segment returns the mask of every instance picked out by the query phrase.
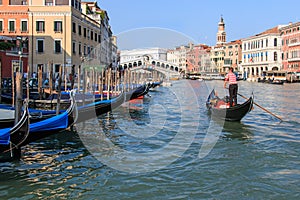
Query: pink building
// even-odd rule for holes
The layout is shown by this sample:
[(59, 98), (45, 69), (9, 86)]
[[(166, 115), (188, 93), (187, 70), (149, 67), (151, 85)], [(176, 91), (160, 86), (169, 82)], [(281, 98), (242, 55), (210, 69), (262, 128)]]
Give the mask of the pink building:
[(288, 72), (300, 72), (300, 22), (296, 22), (298, 23), (290, 23), (289, 25), (282, 28), (280, 30), (282, 38), (282, 61), (283, 69)]
[(210, 55), (208, 51), (208, 46), (203, 44), (199, 44), (197, 45), (193, 45), (191, 49), (187, 53), (187, 73), (193, 73), (195, 74), (200, 73), (206, 71), (210, 61)]

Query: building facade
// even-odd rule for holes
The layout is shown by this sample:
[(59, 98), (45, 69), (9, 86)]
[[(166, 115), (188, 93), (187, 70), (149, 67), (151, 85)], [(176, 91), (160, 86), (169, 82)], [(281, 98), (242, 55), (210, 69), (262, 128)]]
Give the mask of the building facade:
[(225, 44), (224, 45), (224, 66), (226, 73), (230, 67), (233, 67), (234, 71), (238, 71), (239, 69), (239, 67), (242, 61), (242, 44), (241, 40), (237, 40), (229, 42)]
[(176, 47), (173, 49), (169, 49), (167, 53), (167, 61), (171, 63), (174, 63), (174, 65), (178, 66), (179, 70), (179, 72), (183, 72), (183, 73), (187, 72), (187, 64), (188, 66), (187, 59), (187, 54), (192, 50), (193, 46), (192, 42), (187, 45), (183, 45)]
[(252, 36), (248, 38), (242, 39), (242, 62), (240, 70), (242, 73), (244, 78), (256, 79), (256, 78), (264, 76), (268, 71), (278, 71), (283, 70), (282, 66), (281, 51), (282, 44), (279, 29), (282, 26), (277, 26), (267, 30), (259, 34)]
[[(81, 66), (83, 62), (93, 60), (94, 65), (102, 65), (107, 66), (117, 59), (117, 45), (113, 44), (112, 33), (106, 11), (100, 9), (96, 2), (88, 3), (75, 0), (34, 0), (28, 1), (24, 0), (16, 1), (3, 0), (0, 9), (1, 14), (0, 21), (0, 35), (11, 37), (13, 41), (16, 41), (16, 47), (22, 46), (22, 54), (24, 58), (27, 51), (28, 53), (27, 59), (30, 71), (35, 72), (41, 69), (46, 77), (51, 70), (57, 76), (60, 66), (62, 66), (64, 75), (68, 75), (72, 71)], [(3, 66), (8, 68), (9, 66)]]
[(11, 77), (12, 69), (16, 70), (17, 66), (23, 72), (27, 73), (28, 47), (29, 20), (28, 15), (28, 2), (25, 0), (14, 1), (6, 0), (2, 0), (0, 3), (0, 42), (13, 44), (10, 50), (2, 51), (0, 61), (1, 59), (1, 73), (3, 76), (3, 78), (8, 78), (7, 76)]
[(201, 44), (197, 44), (199, 45), (192, 45), (192, 48), (187, 53), (187, 64), (186, 73), (195, 74), (199, 74), (202, 72), (206, 72), (210, 67), (210, 59), (209, 48), (207, 45)]
[(287, 26), (283, 27), (280, 29), (280, 33), (282, 38), (282, 61), (283, 69), (288, 72), (300, 72), (300, 22), (296, 22), (298, 23), (291, 23)]

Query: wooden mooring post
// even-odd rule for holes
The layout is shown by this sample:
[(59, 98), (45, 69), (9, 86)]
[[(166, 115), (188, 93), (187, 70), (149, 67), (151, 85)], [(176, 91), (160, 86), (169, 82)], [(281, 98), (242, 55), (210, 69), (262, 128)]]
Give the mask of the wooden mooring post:
[(22, 96), (23, 96), (22, 77), (22, 73), (20, 72), (16, 72), (16, 79), (15, 77), (16, 81), (15, 80), (16, 84), (16, 96), (15, 100), (16, 98), (15, 105), (15, 123), (16, 125), (19, 121), (21, 117), (22, 109), (22, 99), (23, 101)]
[(56, 112), (57, 116), (60, 112), (60, 105), (61, 93), (62, 77), (62, 66), (60, 66), (59, 69), (58, 83), (57, 94), (57, 99)]
[(1, 98), (2, 90), (2, 61), (0, 58), (0, 102), (2, 102), (2, 96)]

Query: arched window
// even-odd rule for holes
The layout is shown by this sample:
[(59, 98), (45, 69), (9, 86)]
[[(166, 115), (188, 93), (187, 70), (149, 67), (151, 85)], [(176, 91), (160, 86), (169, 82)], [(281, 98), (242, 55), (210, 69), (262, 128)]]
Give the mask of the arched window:
[(277, 44), (277, 38), (274, 38), (274, 45), (276, 48)]

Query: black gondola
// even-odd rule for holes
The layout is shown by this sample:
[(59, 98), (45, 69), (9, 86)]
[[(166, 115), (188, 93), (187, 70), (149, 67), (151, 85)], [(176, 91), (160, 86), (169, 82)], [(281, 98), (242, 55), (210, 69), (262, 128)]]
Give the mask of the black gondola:
[(25, 103), (22, 116), (21, 117), (17, 124), (11, 128), (6, 128), (0, 129), (0, 153), (6, 152), (7, 151), (11, 151), (15, 149), (18, 149), (27, 138), (29, 134), (29, 116), (28, 105), (29, 104)]
[(220, 99), (217, 95), (214, 89), (212, 91), (208, 97), (206, 104), (207, 107), (212, 116), (217, 117), (215, 118), (221, 119), (227, 121), (240, 121), (245, 115), (251, 111), (254, 102), (253, 97), (251, 97), (246, 101), (242, 104), (238, 104), (232, 107), (229, 107), (229, 103), (227, 99), (226, 98)]

